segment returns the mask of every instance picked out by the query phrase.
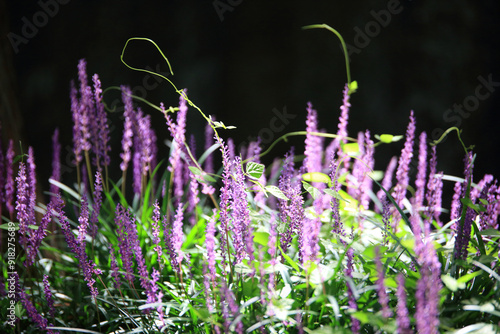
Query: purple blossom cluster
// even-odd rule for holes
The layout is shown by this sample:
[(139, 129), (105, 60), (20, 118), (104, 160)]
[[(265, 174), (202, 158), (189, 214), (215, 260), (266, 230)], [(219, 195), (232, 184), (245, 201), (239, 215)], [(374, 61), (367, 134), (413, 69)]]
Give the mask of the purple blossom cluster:
[(81, 207), (81, 211), (79, 219), (78, 233), (76, 239), (68, 219), (63, 211), (64, 203), (62, 199), (59, 196), (54, 202), (54, 210), (62, 229), (66, 242), (71, 250), (75, 255), (79, 262), (79, 266), (83, 274), (85, 280), (90, 291), (92, 298), (96, 298), (99, 293), (97, 288), (94, 284), (96, 283), (93, 275), (101, 275), (101, 270), (97, 268), (95, 263), (87, 257), (85, 236), (87, 232), (88, 224), (88, 205), (85, 197), (82, 198)]
[[(134, 262), (137, 263), (137, 269), (139, 276), (140, 285), (144, 290), (147, 296), (147, 303), (154, 303), (159, 299), (156, 284), (157, 278), (153, 280), (149, 278), (146, 262), (141, 248), (135, 219), (129, 210), (128, 210), (118, 203), (115, 213), (115, 222), (118, 228), (117, 232), (119, 251), (125, 274), (125, 278), (131, 286), (134, 286)], [(114, 268), (112, 275), (116, 277), (116, 268)], [(113, 262), (114, 254), (111, 258), (111, 262)]]
[(169, 170), (173, 175), (173, 192), (175, 200), (175, 205), (179, 204), (184, 194), (184, 188), (187, 182), (186, 175), (187, 166), (185, 162), (181, 157), (186, 156), (185, 141), (186, 141), (185, 134), (186, 120), (188, 108), (186, 99), (184, 98), (185, 90), (180, 98), (176, 122), (173, 121), (168, 113), (163, 109), (164, 116), (165, 116), (170, 133), (173, 138), (171, 155), (169, 159), (170, 161)]
[(52, 326), (45, 317), (39, 313), (35, 306), (30, 299), (27, 293), (23, 291), (20, 291), (20, 298), (23, 305), (27, 313), (29, 318), (38, 326), (40, 330), (45, 330), (47, 333), (54, 334), (59, 332), (54, 332), (46, 327)]
[[(396, 173), (396, 178), (397, 182), (392, 195), (397, 205), (401, 208), (403, 208), (403, 201), (406, 195), (410, 177), (409, 172), (410, 163), (412, 159), (413, 155), (413, 148), (416, 125), (415, 119), (413, 111), (411, 111), (410, 116), (410, 121), (407, 128), (406, 135), (405, 144), (400, 156)], [(396, 225), (401, 217), (398, 211), (395, 209), (393, 214), (394, 222)]]
[[(304, 200), (301, 193), (302, 193), (300, 181), (298, 173), (294, 170), (294, 154), (292, 149), (290, 152), (286, 154), (283, 166), (279, 180), (279, 188), (288, 199), (289, 200), (279, 199), (279, 217), (281, 222), (285, 224), (286, 228), (280, 239), (281, 247), (284, 253), (287, 251), (291, 244), (293, 236), (297, 233), (299, 244), (302, 244), (302, 226), (305, 214), (304, 209)], [(299, 258), (302, 262), (302, 251), (299, 249)]]
[(132, 185), (135, 194), (141, 195), (145, 188), (149, 176), (150, 178), (157, 164), (157, 148), (156, 144), (157, 138), (155, 132), (152, 128), (150, 115), (145, 115), (140, 108), (134, 110), (130, 88), (122, 85), (122, 99), (124, 103), (124, 126), (122, 138), (122, 148), (120, 168), (123, 173), (123, 180), (122, 189), (124, 191), (126, 175), (130, 162), (132, 160), (133, 174), (133, 181)]
[(17, 217), (19, 224), (20, 243), (26, 251), (26, 256), (25, 265), (30, 267), (34, 263), (40, 246), (47, 233), (49, 224), (52, 220), (52, 216), (53, 202), (49, 203), (45, 213), (37, 227), (35, 212), (36, 200), (36, 175), (33, 149), (30, 147), (28, 153), (27, 165), (23, 161), (19, 165), (18, 177), (16, 177), (17, 189), (17, 196), (16, 205)]
[(75, 159), (78, 166), (85, 156), (88, 160), (90, 152), (94, 154), (92, 162), (99, 170), (109, 165), (110, 161), (109, 154), (110, 150), (109, 141), (109, 129), (107, 117), (102, 99), (102, 94), (101, 83), (97, 74), (92, 77), (94, 89), (89, 86), (87, 74), (87, 65), (85, 60), (81, 59), (78, 64), (79, 90), (72, 81), (70, 92), (71, 104), (71, 109), (73, 117), (73, 138)]

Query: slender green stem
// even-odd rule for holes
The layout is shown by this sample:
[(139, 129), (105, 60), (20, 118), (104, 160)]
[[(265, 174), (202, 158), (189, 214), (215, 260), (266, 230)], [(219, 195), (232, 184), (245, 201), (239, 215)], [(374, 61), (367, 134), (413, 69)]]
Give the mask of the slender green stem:
[(430, 144), (431, 146), (435, 146), (444, 140), (444, 139), (450, 132), (455, 131), (457, 132), (457, 136), (467, 156), (468, 152), (468, 150), (461, 138), (460, 134), (461, 132), (461, 130), (456, 127), (449, 127), (441, 136), (441, 137)]
[(355, 92), (357, 88), (357, 83), (351, 81), (350, 68), (349, 61), (349, 57), (346, 44), (343, 38), (339, 32), (326, 24), (316, 24), (312, 25), (308, 25), (301, 28), (305, 30), (310, 29), (326, 29), (335, 34), (339, 39), (342, 45), (343, 50), (344, 52), (346, 69), (347, 73), (348, 92), (349, 96), (350, 94)]
[[(328, 138), (338, 138), (341, 136), (334, 134), (325, 133), (317, 132), (297, 131), (295, 132), (291, 132), (284, 135), (278, 138), (269, 146), (267, 150), (258, 155), (259, 158), (264, 156), (268, 154), (274, 147), (277, 143), (283, 140), (286, 141), (288, 137), (296, 136), (313, 135)], [(356, 142), (358, 140), (350, 137), (342, 137), (350, 141)], [(241, 163), (245, 163), (249, 161), (251, 159), (246, 159)]]

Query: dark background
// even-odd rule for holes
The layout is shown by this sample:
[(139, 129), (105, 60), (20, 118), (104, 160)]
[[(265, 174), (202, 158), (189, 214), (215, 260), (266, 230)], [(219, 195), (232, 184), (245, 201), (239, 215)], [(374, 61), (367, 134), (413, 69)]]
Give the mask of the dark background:
[[(336, 132), (346, 74), (343, 54), (338, 39), (326, 30), (300, 30), (303, 25), (326, 23), (338, 30), (348, 44), (355, 46), (357, 31), (364, 31), (375, 22), (373, 11), (387, 10), (389, 1), (374, 0), (352, 1), (218, 1), (231, 9), (218, 14), (213, 1), (97, 1), (61, 0), (56, 13), (25, 43), (19, 44), (16, 53), (5, 33), (21, 35), (27, 19), (31, 24), (45, 2), (0, 0), (3, 21), (2, 48), (4, 63), (1, 75), (11, 77), (10, 110), (18, 110), (16, 126), (3, 122), (3, 138), (18, 125), (23, 142), (34, 147), (42, 182), (50, 175), (51, 135), (56, 127), (60, 128), (65, 161), (70, 161), (72, 127), (69, 94), (69, 81), (77, 78), (77, 63), (80, 58), (87, 58), (89, 76), (98, 72), (104, 87), (125, 84), (146, 93), (146, 98), (155, 104), (177, 105), (178, 97), (169, 84), (164, 82), (149, 90), (143, 90), (144, 82), (152, 86), (156, 81), (125, 67), (120, 61), (120, 54), (127, 39), (131, 37), (148, 37), (155, 41), (170, 60), (175, 76), (170, 77), (179, 88), (187, 87), (191, 99), (207, 113), (239, 129), (223, 132), (224, 137), (233, 137), (238, 145), (257, 135), (261, 129), (268, 128), (275, 108), (296, 116), (275, 138), (287, 132), (305, 130), (306, 102), (311, 101), (319, 114), (320, 126), (330, 133)], [(465, 118), (445, 119), (446, 111), (475, 93), (479, 75), (500, 83), (498, 30), (499, 2), (494, 0), (476, 1), (402, 1), (400, 13), (392, 15), (388, 24), (356, 53), (351, 54), (351, 77), (359, 82), (359, 90), (353, 95), (348, 129), (351, 136), (368, 128), (375, 134), (404, 134), (411, 109), (415, 110), (418, 134), (425, 130), (431, 138), (442, 129), (456, 125), (463, 129), (463, 139), (467, 145), (476, 144), (476, 182), (486, 172), (500, 176), (499, 155), (498, 113), (500, 86)], [(448, 174), (461, 176), (463, 168), (463, 152), (455, 135), (438, 147), (439, 169)], [(166, 73), (167, 67), (152, 44), (136, 42), (131, 44), (125, 59), (135, 67), (147, 66)], [(391, 156), (400, 152), (403, 142), (378, 148), (376, 154), (376, 168), (384, 169)], [(187, 133), (194, 133), (202, 147), (204, 120), (191, 108)], [(168, 138), (162, 115), (147, 106), (141, 106), (154, 117), (155, 128), (160, 138)], [(121, 120), (118, 112), (110, 116), (116, 127), (112, 132), (114, 153), (120, 152)], [(119, 106), (119, 93), (113, 91), (105, 96), (106, 103)], [(289, 144), (279, 146), (271, 155), (281, 155)], [(300, 147), (304, 141), (301, 137), (291, 143)]]

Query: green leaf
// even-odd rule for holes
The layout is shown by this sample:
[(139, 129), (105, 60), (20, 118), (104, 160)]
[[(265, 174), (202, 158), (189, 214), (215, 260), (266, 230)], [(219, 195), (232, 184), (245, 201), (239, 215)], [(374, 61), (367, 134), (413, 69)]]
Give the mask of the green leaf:
[(484, 206), (476, 204), (474, 204), (470, 198), (466, 197), (467, 198), (461, 198), (460, 200), (464, 206), (465, 205), (471, 208), (477, 212), (485, 212), (486, 210), (486, 208)]
[(479, 232), (480, 235), (487, 236), (500, 236), (500, 231), (495, 229), (487, 229)]
[(378, 171), (378, 170), (376, 171), (371, 171), (369, 174), (370, 177), (375, 180), (378, 181), (382, 180), (384, 176), (384, 172), (382, 171)]
[[(0, 229), (8, 230), (10, 228), (14, 228), (15, 231), (19, 230), (19, 223), (15, 222), (17, 223), (10, 222), (12, 223), (7, 223), (0, 225)], [(11, 225), (14, 224), (14, 226)]]
[(264, 232), (255, 232), (253, 233), (254, 239), (252, 240), (257, 243), (264, 246), (268, 246), (269, 234), (270, 233)]
[(315, 199), (322, 194), (321, 193), (320, 190), (314, 187), (308, 183), (304, 181), (302, 181), (304, 187), (307, 192), (310, 193), (314, 200)]
[(476, 277), (477, 276), (481, 275), (484, 272), (480, 271), (476, 271), (476, 272), (466, 274), (458, 278), (457, 281), (460, 284), (464, 284), (468, 282), (470, 280)]
[(370, 321), (369, 317), (373, 315), (372, 313), (368, 313), (359, 311), (357, 312), (352, 313), (352, 316), (359, 320), (361, 323), (365, 324), (370, 322)]
[(353, 81), (348, 85), (349, 93), (350, 94), (356, 92), (357, 88), (358, 90), (358, 85), (357, 81)]
[(194, 166), (190, 166), (188, 167), (189, 169), (194, 175), (201, 176), (203, 173), (200, 169)]
[(343, 145), (342, 148), (344, 152), (345, 153), (350, 156), (354, 156), (358, 155), (360, 151), (358, 143), (347, 143)]
[(447, 288), (453, 292), (455, 292), (459, 289), (464, 289), (466, 286), (465, 282), (459, 282), (454, 278), (448, 275), (442, 275), (441, 277), (442, 281), (446, 286)]
[(325, 183), (329, 185), (330, 187), (331, 183), (331, 180), (329, 176), (323, 173), (319, 172), (312, 172), (310, 173), (306, 173), (302, 175), (302, 179), (308, 182), (314, 182)]
[(202, 177), (204, 181), (213, 183), (216, 182), (215, 178), (214, 178), (210, 175), (206, 173), (204, 173)]
[(376, 133), (375, 138), (377, 139), (381, 142), (383, 143), (387, 143), (396, 142), (402, 139), (404, 137), (401, 135), (397, 135), (385, 134), (377, 135)]
[(479, 201), (485, 206), (489, 205), (488, 201), (486, 199), (480, 198), (479, 197)]
[(213, 121), (213, 124), (215, 128), (231, 129), (235, 129), (237, 127), (233, 126), (226, 126), (223, 122), (217, 121)]
[(344, 201), (348, 203), (350, 201), (341, 196), (341, 194), (336, 191), (332, 189), (324, 189), (323, 191), (324, 193), (329, 195), (333, 197), (338, 199), (339, 200)]
[(300, 269), (297, 263), (292, 260), (294, 259), (291, 259), (282, 249), (280, 245), (279, 248), (281, 252), (281, 253), (284, 258), (292, 267), (295, 271), (300, 272)]
[(265, 166), (263, 164), (252, 162), (248, 162), (246, 166), (246, 172), (251, 178), (258, 179), (261, 177), (264, 171)]
[(381, 142), (386, 143), (391, 143), (394, 136), (390, 134), (381, 134), (383, 135), (379, 135), (381, 136), (379, 137)]
[(270, 185), (272, 186), (267, 186), (266, 185), (265, 190), (270, 193), (276, 197), (284, 200), (288, 200), (288, 196), (287, 198), (283, 193), (278, 187), (274, 186)]

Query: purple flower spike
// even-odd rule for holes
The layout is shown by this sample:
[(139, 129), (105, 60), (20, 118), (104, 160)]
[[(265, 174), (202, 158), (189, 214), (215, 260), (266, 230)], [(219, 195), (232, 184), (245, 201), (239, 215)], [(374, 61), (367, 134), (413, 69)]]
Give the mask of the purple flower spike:
[(486, 212), (480, 212), (480, 226), (481, 230), (492, 229), (498, 229), (498, 214), (500, 205), (499, 200), (500, 198), (497, 179), (492, 181), (484, 185), (482, 190), (479, 196), (479, 198), (487, 201)]
[(156, 200), (153, 206), (154, 207), (153, 211), (152, 224), (152, 240), (154, 245), (155, 245), (154, 249), (157, 253), (158, 258), (156, 259), (158, 260), (160, 269), (163, 269), (162, 254), (162, 249), (160, 235), (160, 208), (158, 202), (158, 200)]
[(247, 255), (252, 260), (254, 259), (253, 238), (252, 227), (251, 229), (250, 213), (248, 207), (247, 195), (245, 189), (246, 188), (243, 173), (241, 169), (241, 159), (239, 156), (234, 159), (234, 171), (232, 189), (232, 207), (231, 207), (233, 222), (233, 226), (232, 230), (233, 234), (233, 243), (235, 248), (236, 256), (235, 263), (239, 263)]
[(81, 210), (80, 215), (78, 220), (79, 222), (79, 232), (77, 240), (77, 244), (85, 246), (85, 238), (89, 228), (89, 213), (88, 202), (86, 194), (82, 194), (81, 206)]
[(5, 193), (5, 204), (11, 220), (15, 219), (14, 218), (14, 200), (15, 190), (14, 171), (14, 167), (13, 162), (15, 155), (14, 149), (13, 140), (9, 140), (9, 144), (6, 156), (6, 170)]
[(46, 212), (41, 220), (39, 227), (29, 239), (29, 243), (27, 249), (27, 257), (25, 263), (26, 266), (30, 266), (34, 263), (36, 255), (41, 244), (43, 240), (47, 234), (48, 225), (52, 220), (53, 214), (52, 212), (54, 208), (53, 200), (47, 206)]
[[(462, 195), (462, 185), (460, 182), (456, 182), (454, 186), (454, 193), (452, 199), (451, 207), (450, 212), (450, 220), (456, 220), (461, 217), (460, 216), (460, 211), (461, 204), (460, 199)], [(452, 225), (452, 229), (456, 231), (456, 222)]]
[[(86, 281), (92, 296), (94, 299), (98, 294), (98, 289), (94, 286), (95, 282), (92, 276), (101, 274), (101, 270), (95, 267), (95, 263), (88, 259), (85, 249), (86, 248), (85, 241), (80, 244), (74, 235), (69, 222), (63, 211), (64, 202), (59, 196), (55, 201), (55, 205), (54, 210), (57, 214), (59, 219), (64, 236), (69, 247), (76, 256), (79, 261), (79, 266), (83, 273), (85, 282)], [(82, 203), (81, 223), (85, 225), (85, 215), (89, 214), (85, 212), (84, 205), (86, 203)], [(79, 231), (83, 231), (84, 227), (79, 227)], [(81, 234), (77, 237), (82, 240)]]
[[(464, 209), (463, 204), (459, 202), (457, 213), (457, 220), (455, 224), (456, 231), (455, 250), (455, 258), (465, 259), (467, 256), (467, 249), (470, 239), (471, 225), (476, 216), (475, 211), (469, 207), (465, 208), (465, 216), (462, 220), (462, 214)], [(461, 194), (459, 198), (465, 198), (469, 181), (472, 185), (473, 179), (472, 175), (473, 173), (473, 153), (469, 151), (464, 160), (465, 165), (464, 176), (465, 181), (462, 185)]]
[[(4, 161), (5, 157), (4, 156), (2, 142), (1, 138), (2, 134), (1, 127), (1, 122), (0, 125), (0, 217), (2, 217), (2, 210), (6, 199), (4, 193), (5, 181), (5, 176), (6, 170)], [(0, 239), (1, 237), (1, 231), (0, 233)]]
[[(392, 181), (397, 164), (397, 159), (394, 155), (394, 157), (392, 157), (388, 165), (384, 174), (384, 177), (381, 184), (384, 189), (389, 193), (392, 186)], [(382, 204), (387, 198), (387, 196), (385, 192), (381, 189), (377, 192), (377, 197), (380, 201)], [(380, 210), (377, 206), (377, 211), (380, 212)]]
[(131, 149), (133, 144), (132, 140), (133, 132), (133, 124), (135, 119), (135, 115), (133, 109), (132, 101), (131, 92), (130, 88), (122, 86), (122, 99), (125, 105), (124, 112), (125, 121), (124, 126), (122, 141), (122, 152), (120, 156), (122, 160), (120, 167), (122, 171), (126, 171), (129, 163), (131, 159)]
[(189, 219), (191, 225), (194, 226), (196, 223), (197, 214), (196, 213), (196, 208), (200, 200), (199, 196), (198, 183), (194, 174), (190, 172), (190, 180), (188, 198), (188, 212), (191, 212)]
[(167, 231), (166, 236), (166, 243), (168, 252), (171, 262), (173, 269), (180, 273), (181, 269), (181, 262), (184, 258), (184, 254), (181, 249), (183, 241), (183, 212), (182, 203), (179, 203), (176, 212), (172, 226), (172, 228)]
[(344, 88), (343, 95), (343, 105), (340, 107), (341, 113), (339, 120), (337, 135), (339, 136), (339, 142), (345, 143), (347, 142), (346, 138), (348, 135), (347, 128), (349, 116), (349, 109), (351, 105), (349, 101), (350, 97), (348, 93), (349, 91), (347, 83)]
[(125, 270), (125, 277), (131, 284), (134, 278), (133, 271), (133, 253), (132, 242), (131, 237), (129, 232), (130, 226), (130, 218), (128, 213), (119, 203), (116, 208), (115, 217), (115, 223), (117, 226), (117, 236), (119, 248), (120, 257), (122, 261), (123, 267), (124, 272)]
[(383, 203), (382, 215), (382, 219), (384, 224), (384, 229), (383, 233), (384, 239), (384, 245), (387, 245), (389, 241), (388, 237), (389, 233), (391, 230), (390, 217), (391, 219), (391, 212), (389, 204), (389, 202), (386, 198)]
[[(397, 170), (396, 175), (397, 183), (394, 190), (393, 196), (397, 205), (401, 208), (403, 208), (403, 201), (406, 195), (408, 184), (409, 186), (409, 167), (411, 160), (413, 156), (413, 147), (416, 125), (413, 109), (410, 114), (410, 121), (407, 128), (406, 136), (406, 140), (400, 156)], [(401, 218), (399, 213), (396, 209), (393, 216), (394, 218), (394, 224), (397, 224), (400, 218)]]
[(80, 145), (81, 139), (80, 124), (79, 107), (78, 92), (75, 86), (74, 81), (71, 81), (70, 90), (71, 109), (72, 113), (73, 127), (73, 144), (74, 148), (73, 151), (75, 155), (75, 161), (78, 165), (82, 160), (82, 151)]
[(418, 167), (418, 171), (415, 183), (416, 189), (413, 202), (414, 207), (413, 210), (420, 211), (423, 205), (424, 199), (426, 181), (427, 161), (427, 136), (425, 132), (422, 132), (419, 138), (419, 146)]
[[(296, 181), (295, 175), (293, 149), (285, 155), (285, 160), (280, 178), (279, 179), (279, 188), (289, 199), (289, 201), (279, 199), (279, 217), (282, 222), (286, 224), (286, 230), (280, 238), (280, 242), (283, 252), (286, 252), (290, 246), (294, 234), (298, 234), (298, 240), (300, 245), (302, 242), (302, 226), (304, 219), (304, 207), (303, 209), (304, 200), (301, 194), (301, 183)], [(302, 261), (302, 255), (299, 248), (299, 260)]]
[(50, 317), (53, 318), (54, 318), (55, 314), (55, 310), (54, 303), (51, 290), (50, 289), (50, 285), (48, 279), (49, 276), (48, 275), (44, 275), (43, 279), (44, 291), (45, 296), (49, 310)]
[(95, 177), (94, 192), (93, 196), (94, 202), (93, 208), (92, 215), (90, 219), (91, 226), (91, 230), (90, 235), (94, 238), (96, 237), (98, 229), (98, 217), (100, 212), (102, 201), (102, 177), (100, 171), (97, 171)]
[[(347, 255), (347, 264), (345, 270), (345, 277), (352, 279), (353, 261), (353, 254), (354, 252), (352, 248), (350, 248), (346, 251)], [(349, 301), (348, 302), (349, 308), (353, 310), (358, 310), (357, 304), (354, 293), (350, 284), (347, 284), (347, 292)], [(352, 333), (359, 334), (360, 328), (360, 321), (353, 316), (351, 316), (351, 327)]]
[[(343, 224), (341, 220), (339, 207), (340, 203), (340, 199), (337, 197), (333, 197), (331, 201), (332, 217), (333, 224), (332, 233), (342, 236), (346, 236), (343, 228)], [(340, 184), (338, 181), (338, 176), (339, 176), (337, 171), (338, 165), (335, 158), (335, 153), (332, 153), (331, 164), (331, 171), (330, 176), (332, 185), (332, 189), (337, 193), (339, 192), (340, 188)], [(340, 238), (340, 242), (345, 245), (345, 241)]]
[[(61, 152), (61, 146), (59, 140), (59, 130), (57, 127), (53, 135), (52, 139), (53, 151), (52, 168), (52, 172), (51, 179), (60, 182), (61, 180), (61, 164), (60, 160)], [(50, 191), (53, 195), (52, 196), (54, 197), (60, 194), (60, 188), (51, 183)]]
[(93, 135), (95, 119), (94, 114), (95, 109), (94, 104), (94, 99), (91, 87), (88, 86), (88, 81), (86, 71), (86, 60), (80, 59), (78, 66), (78, 73), (80, 84), (79, 92), (80, 94), (80, 99), (78, 99), (78, 92), (73, 82), (72, 81), (70, 92), (72, 116), (74, 125), (73, 128), (73, 137), (75, 158), (77, 165), (82, 159), (82, 152), (86, 151), (88, 152), (92, 147), (91, 142)]
[(424, 259), (421, 268), (421, 278), (417, 281), (416, 302), (416, 310), (415, 315), (417, 333), (425, 333), (436, 334), (438, 333), (439, 319), (439, 311), (438, 309), (440, 292), (442, 285), (440, 277), (441, 273), (440, 268), (441, 266), (437, 258), (437, 256), (432, 244), (431, 240), (427, 240), (423, 249)]
[(119, 290), (121, 285), (119, 270), (117, 263), (114, 249), (112, 245), (110, 243), (109, 247), (110, 255), (110, 262), (111, 276), (112, 276), (114, 280), (113, 284), (114, 284), (115, 289)]
[(308, 173), (317, 172), (321, 172), (322, 160), (322, 138), (316, 135), (310, 134), (313, 132), (318, 132), (318, 121), (317, 112), (312, 106), (311, 102), (307, 102), (307, 112), (306, 129), (307, 133), (305, 141), (305, 155), (304, 164)]
[(215, 257), (216, 257), (215, 248), (215, 224), (216, 210), (213, 210), (212, 216), (207, 225), (206, 230), (206, 239), (205, 239), (207, 254), (207, 259), (210, 279), (213, 285), (215, 285), (217, 280), (216, 279), (216, 268), (215, 266), (216, 262)]
[[(205, 143), (204, 147), (205, 151), (209, 149), (214, 143), (213, 135), (214, 135), (213, 129), (211, 127), (209, 123), (207, 123), (205, 127)], [(204, 171), (207, 173), (214, 173), (214, 167), (213, 154), (209, 154), (211, 155), (208, 155), (204, 163)], [(212, 119), (215, 120), (214, 116)]]
[(411, 334), (412, 332), (410, 328), (411, 323), (410, 321), (409, 314), (406, 303), (407, 294), (405, 290), (405, 277), (401, 272), (397, 277), (397, 290), (396, 294), (398, 302), (397, 304), (397, 308), (396, 321), (399, 334)]
[(100, 166), (100, 161), (104, 166), (108, 166), (110, 162), (109, 152), (112, 150), (109, 144), (110, 138), (110, 133), (107, 116), (104, 108), (104, 104), (102, 100), (102, 92), (101, 83), (97, 74), (94, 74), (93, 78), (94, 88), (94, 96), (96, 108), (96, 129), (97, 133), (96, 144), (95, 152), (98, 159), (99, 159), (97, 165)]
[(20, 294), (20, 298), (23, 305), (26, 310), (28, 317), (42, 330), (46, 330), (49, 332), (53, 332), (51, 330), (47, 330), (48, 323), (47, 319), (42, 316), (37, 310), (36, 308), (31, 301), (26, 293), (27, 292), (21, 291)]
[(32, 223), (30, 213), (30, 200), (29, 185), (27, 180), (26, 169), (25, 165), (22, 161), (19, 166), (19, 171), (17, 179), (16, 177), (17, 187), (17, 198), (16, 205), (17, 217), (19, 224), (20, 243), (26, 248), (28, 246), (29, 230), (29, 225)]
[(222, 161), (223, 165), (223, 169), (222, 178), (223, 185), (220, 191), (220, 213), (219, 217), (221, 228), (221, 243), (220, 247), (222, 252), (222, 263), (225, 267), (226, 263), (226, 251), (227, 247), (226, 240), (228, 239), (229, 231), (229, 227), (231, 219), (229, 214), (230, 208), (230, 204), (232, 193), (231, 185), (232, 185), (231, 171), (232, 167), (232, 163), (229, 157), (228, 149), (224, 142), (221, 138), (216, 138), (219, 142), (223, 160)]
[[(169, 157), (170, 165), (168, 168), (171, 173), (173, 173), (173, 188), (175, 201), (175, 205), (179, 204), (184, 193), (184, 188), (186, 180), (184, 180), (184, 163), (182, 159), (182, 153), (186, 151), (184, 146), (185, 140), (185, 131), (187, 111), (188, 110), (187, 103), (184, 97), (186, 90), (184, 92), (180, 97), (179, 104), (179, 110), (177, 113), (177, 119), (175, 124), (169, 115), (165, 110), (163, 112), (165, 116), (170, 133), (173, 138), (170, 159)], [(164, 110), (163, 104), (161, 107)]]
[(442, 222), (440, 220), (441, 209), (442, 203), (442, 193), (443, 183), (442, 179), (443, 175), (443, 172), (436, 173), (437, 165), (437, 159), (436, 146), (433, 146), (431, 150), (431, 159), (429, 165), (429, 179), (427, 185), (426, 199), (428, 207), (428, 213), (427, 211), (428, 218), (426, 221), (426, 227), (427, 229), (433, 217), (436, 222), (437, 222), (439, 226), (442, 226)]

